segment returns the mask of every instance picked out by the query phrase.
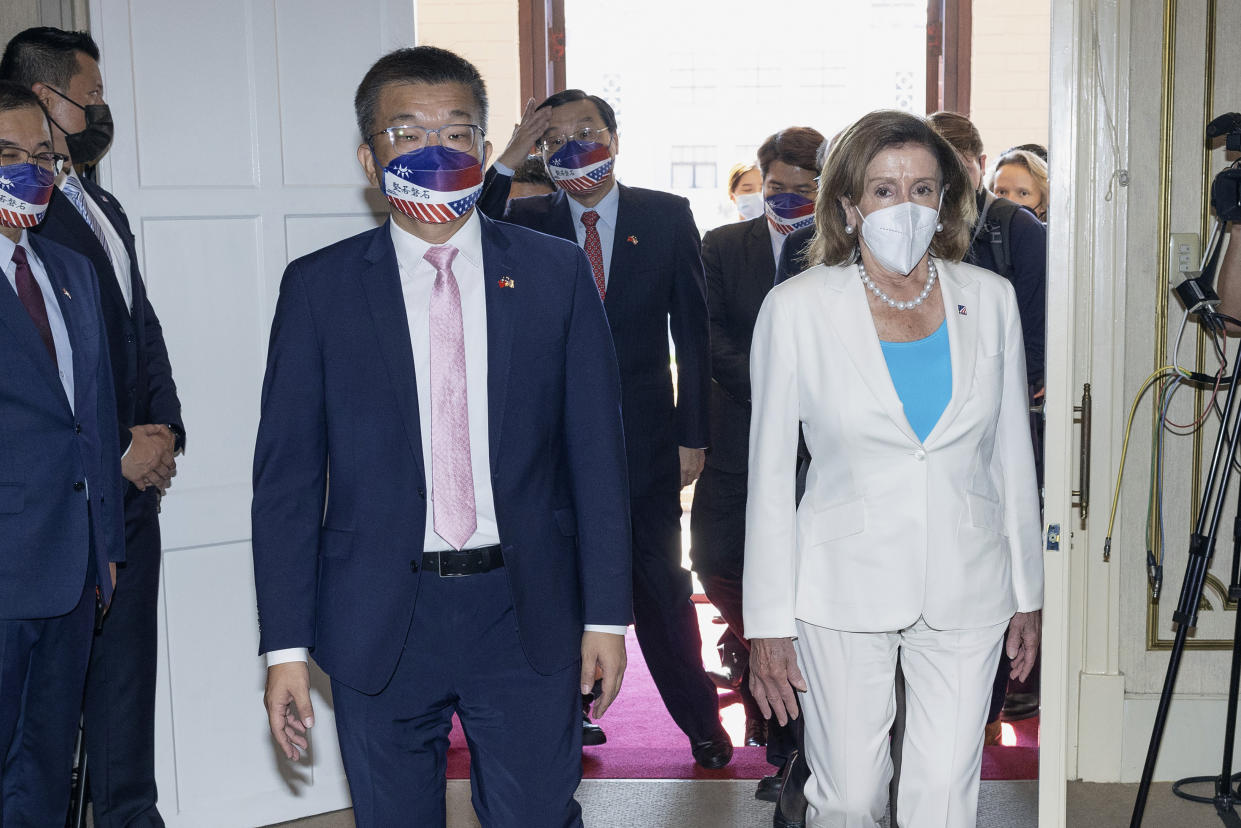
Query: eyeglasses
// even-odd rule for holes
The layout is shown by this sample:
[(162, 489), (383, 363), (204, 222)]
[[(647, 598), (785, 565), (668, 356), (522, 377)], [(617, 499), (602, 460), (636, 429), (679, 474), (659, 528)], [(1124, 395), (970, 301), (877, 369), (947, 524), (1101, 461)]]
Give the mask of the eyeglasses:
[(609, 128), (605, 127), (601, 128), (585, 127), (572, 133), (542, 138), (535, 144), (543, 155), (554, 154), (570, 141), (589, 142), (601, 142), (600, 138), (603, 133), (609, 132)]
[(14, 146), (2, 146), (0, 150), (0, 164), (5, 166), (26, 163), (33, 163), (47, 170), (59, 174), (68, 157), (58, 153), (48, 151), (32, 153), (22, 148)]
[(373, 139), (382, 134), (386, 134), (391, 145), (398, 155), (414, 152), (427, 146), (431, 135), (436, 135), (441, 146), (457, 152), (472, 152), (482, 144), (485, 132), (480, 126), (469, 124), (449, 124), (439, 128), (433, 129), (415, 125), (393, 126), (367, 136), (367, 141), (374, 150)]

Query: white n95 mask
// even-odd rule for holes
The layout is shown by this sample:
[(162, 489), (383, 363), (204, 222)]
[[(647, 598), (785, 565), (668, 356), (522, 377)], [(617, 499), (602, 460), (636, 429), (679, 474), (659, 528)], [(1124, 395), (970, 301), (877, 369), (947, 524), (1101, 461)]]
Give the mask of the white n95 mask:
[(861, 234), (868, 248), (879, 264), (893, 273), (907, 274), (911, 272), (929, 248), (935, 233), (939, 214), (939, 210), (907, 201), (902, 203), (879, 209), (862, 218)]

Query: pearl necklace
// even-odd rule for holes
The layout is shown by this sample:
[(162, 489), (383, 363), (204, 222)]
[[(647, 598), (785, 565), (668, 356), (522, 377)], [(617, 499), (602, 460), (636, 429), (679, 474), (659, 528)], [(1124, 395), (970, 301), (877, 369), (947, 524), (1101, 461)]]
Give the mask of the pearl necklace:
[(937, 277), (937, 270), (932, 260), (928, 259), (928, 266), (929, 274), (926, 284), (916, 299), (908, 301), (898, 301), (888, 296), (873, 280), (867, 272), (860, 257), (857, 264), (862, 282), (873, 294), (888, 306), (900, 310), (909, 310), (920, 306), (932, 291)]

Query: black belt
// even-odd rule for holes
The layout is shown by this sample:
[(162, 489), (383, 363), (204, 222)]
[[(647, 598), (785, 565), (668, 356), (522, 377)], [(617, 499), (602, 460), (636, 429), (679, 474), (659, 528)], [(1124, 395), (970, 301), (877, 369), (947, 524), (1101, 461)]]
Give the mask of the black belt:
[(438, 573), (442, 577), (462, 576), (485, 573), (504, 566), (503, 556), (499, 544), (479, 548), (456, 551), (424, 552), (422, 558), (422, 569)]

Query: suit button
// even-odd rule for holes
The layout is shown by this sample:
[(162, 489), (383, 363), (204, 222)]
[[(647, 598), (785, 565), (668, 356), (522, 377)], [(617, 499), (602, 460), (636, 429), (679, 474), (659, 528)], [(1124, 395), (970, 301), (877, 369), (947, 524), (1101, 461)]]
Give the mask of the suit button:
[(421, 487), (417, 488), (417, 493), (419, 497), (425, 500), (426, 496), (425, 489)]
[(924, 461), (926, 457), (925, 451), (921, 449), (917, 449), (913, 454), (914, 458), (919, 461)]
[(417, 560), (411, 560), (410, 565), (411, 572), (417, 573), (419, 569), (419, 564)]
[(131, 334), (126, 336), (126, 342), (131, 344), (135, 341), (135, 337)]
[(73, 484), (74, 491), (80, 492), (85, 489), (85, 481), (78, 481)]
[(75, 423), (74, 430), (76, 434), (80, 434), (82, 430), (81, 427), (80, 423)]

